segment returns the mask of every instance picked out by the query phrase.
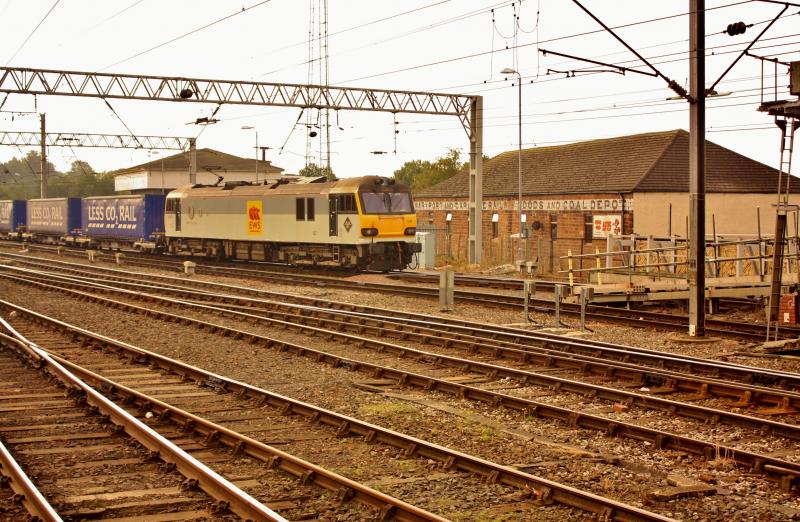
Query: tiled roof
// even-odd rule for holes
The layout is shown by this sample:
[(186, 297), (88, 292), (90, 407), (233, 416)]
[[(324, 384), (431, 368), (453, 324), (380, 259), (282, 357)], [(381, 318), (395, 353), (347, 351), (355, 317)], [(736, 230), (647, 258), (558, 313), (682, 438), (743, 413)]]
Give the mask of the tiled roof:
[[(210, 170), (216, 172), (255, 172), (255, 159), (250, 158), (244, 158), (207, 148), (197, 149), (197, 171)], [(165, 170), (189, 170), (189, 152), (185, 151), (171, 156), (165, 157), (163, 163)], [(129, 174), (148, 170), (157, 171), (162, 170), (162, 161), (160, 158), (149, 162), (116, 171), (114, 175)], [(268, 161), (259, 160), (258, 165), (259, 171), (265, 173), (280, 173), (284, 169), (274, 166)]]
[[(560, 194), (614, 194), (620, 192), (629, 193), (637, 191), (664, 192), (688, 192), (688, 132), (679, 130), (642, 134), (590, 141), (558, 146), (530, 148), (522, 150), (523, 193), (531, 195)], [(777, 170), (711, 142), (706, 141), (706, 192), (775, 193), (777, 185)], [(518, 193), (518, 156), (515, 150), (502, 153), (484, 162), (483, 191), (485, 196), (514, 195)], [(468, 172), (462, 172), (441, 183), (417, 192), (414, 197), (468, 197)], [(800, 179), (792, 178), (793, 192), (800, 192)]]

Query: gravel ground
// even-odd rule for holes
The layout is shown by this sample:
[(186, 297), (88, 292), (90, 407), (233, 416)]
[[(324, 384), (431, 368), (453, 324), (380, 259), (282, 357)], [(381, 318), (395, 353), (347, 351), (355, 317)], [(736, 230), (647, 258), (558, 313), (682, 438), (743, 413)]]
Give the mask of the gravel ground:
[[(703, 342), (687, 342), (686, 337), (675, 332), (615, 325), (603, 322), (587, 321), (588, 333), (554, 325), (552, 314), (532, 311), (530, 315), (532, 324), (526, 327), (522, 314), (499, 307), (457, 304), (452, 312), (443, 313), (435, 300), (385, 294), (373, 291), (367, 292), (355, 289), (358, 281), (379, 282), (397, 284), (392, 280), (378, 274), (361, 274), (343, 278), (354, 282), (354, 290), (348, 290), (310, 286), (300, 286), (289, 283), (284, 285), (249, 279), (202, 275), (193, 276), (198, 280), (240, 285), (266, 291), (292, 294), (383, 308), (410, 311), (427, 315), (449, 317), (503, 325), (512, 325), (523, 328), (542, 329), (555, 333), (624, 345), (634, 345), (668, 353), (725, 360), (741, 364), (800, 373), (800, 357), (770, 357), (755, 352), (757, 345), (728, 339), (709, 339)], [(763, 323), (763, 313), (758, 308), (735, 309), (712, 317), (722, 319), (755, 323)], [(135, 267), (132, 271), (179, 277), (184, 277), (173, 269), (163, 270)], [(89, 266), (89, 262), (82, 258), (62, 257), (36, 252), (36, 258), (51, 258)], [(120, 267), (109, 263), (99, 263), (91, 266), (114, 268)], [(565, 322), (577, 326), (577, 320), (568, 317)], [(492, 294), (510, 291), (491, 289)]]
[[(504, 463), (530, 466), (534, 472), (606, 495), (618, 498), (685, 519), (730, 520), (733, 513), (741, 520), (763, 520), (765, 515), (778, 519), (789, 519), (799, 507), (792, 496), (784, 495), (775, 486), (726, 466), (724, 462), (704, 463), (674, 452), (651, 452), (636, 444), (602, 437), (593, 432), (566, 429), (538, 419), (520, 419), (517, 415), (435, 394), (420, 394), (412, 399), (440, 402), (458, 410), (459, 416), (412, 400), (367, 393), (353, 388), (352, 382), (361, 377), (342, 369), (332, 369), (284, 354), (266, 353), (249, 345), (206, 334), (192, 328), (166, 324), (91, 304), (74, 305), (75, 301), (62, 296), (2, 282), (0, 292), (16, 302), (107, 334), (251, 383), (350, 414)], [(670, 502), (652, 502), (647, 493), (666, 486), (670, 472), (689, 477), (710, 476), (721, 483), (719, 494), (702, 499), (682, 499)], [(530, 440), (506, 432), (510, 429), (526, 431), (535, 438)], [(620, 464), (612, 465), (605, 462), (621, 456)], [(486, 419), (502, 424), (501, 428), (487, 424)], [(400, 389), (400, 395), (414, 395)], [(596, 461), (597, 455), (607, 456)]]
[[(564, 407), (572, 407), (581, 403), (581, 411), (590, 411), (600, 415), (675, 433), (692, 433), (694, 437), (711, 441), (730, 443), (745, 441), (744, 445), (736, 445), (741, 449), (763, 453), (782, 452), (783, 458), (800, 461), (800, 449), (797, 444), (773, 437), (764, 437), (751, 431), (729, 426), (711, 426), (699, 421), (683, 418), (665, 419), (663, 413), (638, 409), (625, 413), (614, 412), (605, 401), (588, 401), (582, 395), (566, 393), (553, 394), (543, 393), (541, 387), (516, 388), (512, 380), (507, 387), (510, 394), (530, 398)], [(372, 349), (365, 349), (339, 342), (324, 342), (317, 339), (309, 339), (306, 335), (280, 331), (280, 339), (309, 346), (345, 357), (359, 359), (443, 378), (460, 376), (456, 369), (443, 368), (435, 369), (411, 359), (401, 358), (391, 355), (376, 354)], [(698, 405), (743, 413), (754, 414), (759, 412), (730, 407), (733, 402), (721, 399), (693, 400), (688, 394), (669, 396), (675, 401), (690, 397), (691, 402)], [(248, 323), (231, 319), (223, 319), (207, 314), (190, 311), (191, 315), (245, 330), (260, 332)], [(459, 357), (466, 356), (462, 351), (417, 343), (406, 342), (405, 345), (422, 350)], [(561, 371), (549, 373), (562, 377), (586, 380), (583, 376)], [(797, 419), (791, 416), (781, 416), (780, 422), (796, 423)], [(174, 311), (170, 305), (156, 304), (151, 306), (166, 311)], [(604, 383), (604, 385), (625, 389), (625, 383)], [(490, 382), (489, 387), (496, 389), (498, 385)], [(182, 308), (179, 313), (186, 313), (186, 309)], [(490, 361), (501, 365), (505, 362)], [(525, 365), (514, 365), (524, 369)]]

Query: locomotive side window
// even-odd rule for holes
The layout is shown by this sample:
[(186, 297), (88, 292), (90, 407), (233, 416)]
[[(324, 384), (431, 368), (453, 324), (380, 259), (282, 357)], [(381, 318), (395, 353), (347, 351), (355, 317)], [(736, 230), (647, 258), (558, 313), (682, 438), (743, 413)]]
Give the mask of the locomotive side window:
[(353, 214), (357, 213), (356, 200), (354, 194), (341, 194), (336, 196), (337, 202), (337, 208), (339, 213), (346, 214)]
[(309, 221), (315, 221), (315, 213), (314, 198), (307, 198), (306, 203), (306, 219)]
[(305, 198), (296, 198), (296, 220), (301, 221), (305, 220)]

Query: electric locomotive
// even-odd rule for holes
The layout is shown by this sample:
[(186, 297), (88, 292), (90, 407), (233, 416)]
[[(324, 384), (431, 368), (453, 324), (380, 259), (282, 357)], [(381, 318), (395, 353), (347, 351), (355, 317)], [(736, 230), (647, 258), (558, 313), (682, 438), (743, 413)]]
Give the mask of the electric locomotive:
[(421, 245), (415, 242), (416, 220), (410, 189), (389, 178), (374, 176), (367, 176), (320, 183), (277, 183), (270, 185), (256, 185), (244, 182), (232, 182), (210, 186), (188, 185), (167, 194), (165, 213), (165, 250), (170, 253), (212, 256), (218, 259), (234, 259), (383, 271), (406, 268)]

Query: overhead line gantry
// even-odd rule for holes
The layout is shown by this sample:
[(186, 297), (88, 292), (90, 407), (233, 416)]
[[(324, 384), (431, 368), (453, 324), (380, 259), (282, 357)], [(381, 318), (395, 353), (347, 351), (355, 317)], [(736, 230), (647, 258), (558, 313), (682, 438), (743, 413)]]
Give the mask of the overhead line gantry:
[[(186, 137), (128, 135), (122, 134), (101, 134), (66, 132), (46, 132), (44, 144), (48, 146), (105, 148), (131, 148), (153, 150), (187, 150), (194, 138)], [(21, 146), (40, 146), (42, 142), (41, 132), (21, 132), (0, 130), (0, 145)]]
[(22, 94), (76, 96), (83, 97), (241, 105), (297, 107), (303, 109), (328, 109), (457, 116), (470, 141), (469, 166), (469, 227), (468, 258), (470, 263), (480, 263), (482, 255), (482, 201), (483, 97), (458, 94), (312, 85), (123, 74), (6, 67), (0, 67), (0, 92)]

